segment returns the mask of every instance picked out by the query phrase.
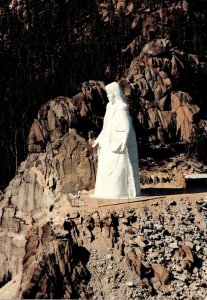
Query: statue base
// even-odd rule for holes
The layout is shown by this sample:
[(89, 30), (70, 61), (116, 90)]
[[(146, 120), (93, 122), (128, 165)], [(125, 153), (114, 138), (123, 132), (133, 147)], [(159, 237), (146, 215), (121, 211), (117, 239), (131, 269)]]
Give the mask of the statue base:
[(144, 193), (139, 196), (135, 197), (131, 197), (109, 198), (101, 198), (95, 197), (94, 192), (94, 190), (93, 190), (89, 192), (83, 192), (80, 194), (80, 198), (76, 198), (69, 201), (71, 206), (74, 207), (86, 208), (90, 210), (91, 208), (93, 211), (94, 207), (96, 209), (103, 207), (116, 206), (121, 205), (131, 205), (134, 203), (143, 203), (146, 201), (150, 201), (157, 200), (163, 198), (164, 198), (164, 196), (160, 196), (146, 195)]
[(95, 196), (95, 194), (89, 194), (88, 197), (88, 204), (94, 206), (94, 205), (99, 207), (103, 206), (107, 206), (131, 203), (139, 201), (143, 198), (140, 194), (140, 196), (132, 197), (119, 197), (113, 198), (109, 197), (107, 198), (105, 197), (103, 198)]
[(125, 197), (127, 196), (123, 197), (98, 197), (94, 194), (90, 194), (90, 197), (95, 199), (106, 200), (122, 200), (135, 199), (141, 196), (141, 194), (134, 197)]

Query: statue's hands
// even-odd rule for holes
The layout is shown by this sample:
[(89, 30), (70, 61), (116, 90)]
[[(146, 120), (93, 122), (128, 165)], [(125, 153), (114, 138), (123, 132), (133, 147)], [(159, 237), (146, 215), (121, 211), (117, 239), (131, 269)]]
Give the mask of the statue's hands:
[(92, 142), (92, 147), (95, 148), (98, 144), (97, 138), (96, 140)]

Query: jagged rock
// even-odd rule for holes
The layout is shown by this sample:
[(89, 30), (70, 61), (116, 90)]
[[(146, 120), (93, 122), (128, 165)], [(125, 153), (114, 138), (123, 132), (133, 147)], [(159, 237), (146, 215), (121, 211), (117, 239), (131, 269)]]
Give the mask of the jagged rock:
[[(77, 262), (72, 262), (72, 257), (76, 257), (73, 251), (79, 251), (79, 249), (68, 232), (66, 230), (64, 235), (60, 238), (57, 231), (62, 229), (60, 228), (54, 227), (47, 223), (41, 224), (41, 228), (36, 227), (30, 232), (28, 232), (27, 237), (26, 254), (24, 259), (23, 274), (20, 290), (20, 294), (22, 298), (32, 297), (37, 298), (41, 297), (48, 298), (48, 297), (67, 298), (76, 297), (78, 292), (76, 280), (79, 276), (79, 282), (85, 279), (87, 282), (87, 270), (83, 262), (77, 257)], [(61, 289), (56, 290), (56, 279), (58, 276), (59, 286), (61, 285)], [(38, 235), (40, 230), (42, 230), (42, 236)], [(79, 293), (82, 292), (86, 294), (88, 292), (79, 290)]]
[[(72, 98), (60, 97), (54, 100), (49, 101), (47, 104), (42, 106), (38, 114), (38, 120), (35, 120), (31, 128), (28, 140), (28, 148), (31, 154), (18, 170), (19, 174), (12, 182), (13, 186), (17, 186), (21, 180), (20, 190), (16, 189), (15, 194), (11, 201), (21, 210), (31, 211), (35, 208), (47, 207), (54, 203), (54, 198), (51, 192), (59, 193), (57, 192), (68, 193), (74, 186), (80, 190), (94, 187), (95, 178), (96, 156), (91, 146), (91, 141), (87, 142), (87, 140), (80, 136), (75, 129), (69, 128), (85, 121), (86, 114), (92, 118), (89, 124), (98, 126), (101, 121), (101, 115), (96, 115), (96, 108), (94, 103), (90, 102), (93, 99), (92, 92), (104, 102), (103, 97), (103, 85), (101, 82), (91, 81), (82, 87), (83, 92), (78, 94)], [(44, 203), (40, 203), (42, 198), (45, 198)], [(91, 109), (93, 106), (93, 116)], [(34, 156), (34, 152), (39, 153)]]
[(193, 255), (191, 249), (188, 245), (183, 245), (182, 248), (183, 252), (184, 250), (185, 255), (185, 259), (193, 263), (194, 261)]
[(133, 241), (133, 243), (137, 244), (140, 248), (144, 249), (149, 243), (143, 236), (137, 236)]
[[(178, 218), (178, 226), (171, 226), (172, 209), (190, 219), (195, 210), (191, 210), (192, 206), (189, 202), (184, 204), (181, 200), (171, 200), (156, 207), (158, 215), (154, 216), (151, 212), (155, 207), (152, 202), (148, 209), (135, 209), (119, 208), (116, 213), (110, 209), (106, 212), (96, 211), (88, 213), (83, 211), (78, 212), (79, 208), (73, 210), (66, 199), (56, 199), (52, 211), (48, 211), (48, 216), (36, 221), (33, 226), (27, 225), (27, 231), (20, 229), (20, 235), (12, 233), (13, 227), (10, 227), (10, 234), (6, 233), (8, 228), (2, 228), (2, 236), (7, 234), (7, 238), (12, 238), (12, 243), (16, 248), (7, 247), (7, 258), (11, 257), (11, 251), (19, 260), (19, 268), (15, 269), (11, 268), (13, 260), (2, 268), (2, 275), (11, 272), (14, 276), (23, 272), (21, 276), (21, 287), (19, 281), (18, 288), (12, 280), (9, 285), (14, 285), (16, 293), (22, 297), (45, 297), (49, 295), (56, 295), (54, 278), (60, 278), (61, 284), (61, 297), (66, 298), (73, 294), (75, 289), (81, 295), (101, 295), (108, 298), (111, 290), (116, 291), (114, 295), (128, 295), (127, 285), (123, 284), (132, 280), (134, 288), (142, 287), (145, 299), (153, 294), (152, 285), (159, 295), (171, 295), (175, 291), (177, 296), (179, 291), (169, 284), (171, 271), (174, 277), (172, 282), (183, 288), (183, 284), (197, 280), (201, 274), (205, 279), (207, 269), (204, 263), (198, 268), (191, 269), (195, 261), (193, 252), (194, 246), (189, 247), (186, 241), (177, 251), (174, 247), (170, 252), (168, 246), (181, 236), (185, 236), (191, 232), (195, 245), (198, 245), (197, 240), (200, 233), (193, 229), (193, 225), (182, 224), (182, 218)], [(132, 225), (138, 229), (138, 224), (141, 228), (152, 231), (148, 242), (144, 236), (140, 236), (140, 241), (144, 241), (147, 248), (137, 247), (136, 236), (124, 233), (126, 225), (120, 222), (125, 217)], [(5, 220), (12, 219), (17, 215), (24, 218), (28, 217), (30, 213), (20, 213), (18, 209), (10, 205), (4, 214), (3, 225)], [(162, 235), (162, 246), (156, 245), (151, 237), (163, 234), (164, 227), (167, 235)], [(82, 258), (78, 251), (89, 251), (87, 266), (85, 260), (81, 263), (78, 259)], [(176, 205), (169, 205), (172, 201), (176, 201)], [(205, 244), (198, 243), (205, 250)], [(183, 232), (179, 233), (182, 225)], [(4, 288), (1, 295), (5, 295)], [(160, 216), (166, 216), (163, 220)], [(41, 287), (37, 282), (41, 282)], [(47, 286), (50, 281), (50, 287)], [(63, 280), (64, 276), (68, 277)]]
[(152, 268), (155, 274), (163, 285), (167, 283), (168, 283), (170, 275), (170, 273), (165, 266), (158, 264), (152, 264)]

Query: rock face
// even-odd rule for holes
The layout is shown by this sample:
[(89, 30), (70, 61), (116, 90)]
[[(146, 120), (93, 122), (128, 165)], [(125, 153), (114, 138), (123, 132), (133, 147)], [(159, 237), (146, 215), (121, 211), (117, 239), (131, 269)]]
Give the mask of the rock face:
[[(54, 202), (57, 197), (69, 193), (75, 194), (80, 190), (93, 188), (95, 183), (95, 172), (97, 160), (96, 152), (92, 148), (91, 144), (92, 134), (98, 132), (102, 121), (101, 115), (104, 110), (104, 105), (99, 103), (105, 101), (105, 96), (103, 88), (103, 83), (92, 81), (82, 86), (82, 92), (76, 95), (72, 99), (60, 97), (54, 100), (49, 101), (46, 105), (42, 106), (38, 114), (38, 118), (32, 124), (28, 139), (28, 148), (29, 154), (27, 159), (19, 166), (17, 174), (6, 189), (4, 199), (18, 208), (21, 212), (32, 212), (34, 219), (38, 218), (38, 212), (49, 208)], [(78, 135), (78, 128), (80, 125), (83, 130)], [(91, 98), (93, 94), (97, 95), (95, 99)], [(93, 100), (97, 102), (93, 104)]]
[[(86, 268), (86, 264), (89, 258), (90, 254), (87, 250), (80, 246), (78, 246), (75, 236), (71, 235), (70, 231), (74, 229), (69, 219), (65, 221), (65, 225), (60, 222), (54, 224), (54, 221), (42, 220), (40, 226), (35, 227), (27, 234), (26, 239), (27, 239), (26, 252), (23, 263), (23, 272), (20, 290), (20, 297), (28, 299), (32, 297), (36, 299), (46, 298), (71, 299), (78, 298), (79, 296), (89, 298), (91, 294), (87, 292), (86, 285), (90, 278), (90, 274)], [(81, 288), (82, 284), (86, 288)], [(67, 226), (67, 230), (63, 229)]]
[[(188, 93), (174, 90), (175, 86), (173, 84), (173, 72), (177, 72), (172, 69), (175, 68), (174, 64), (182, 64), (180, 60), (176, 61), (176, 55), (168, 49), (163, 53), (162, 57), (158, 57), (154, 58), (150, 50), (146, 51), (143, 49), (148, 48), (149, 44), (146, 44), (141, 52), (141, 56), (133, 60), (129, 69), (125, 84), (129, 83), (129, 91), (131, 88), (131, 93), (135, 92), (139, 98), (137, 105), (139, 105), (139, 110), (137, 112), (137, 117), (141, 125), (146, 131), (152, 144), (157, 142), (166, 143), (178, 138), (181, 140), (188, 141), (194, 137), (196, 125), (194, 120), (200, 109), (197, 105), (192, 102), (192, 98)], [(157, 40), (157, 44), (163, 44), (163, 48), (166, 47), (167, 40)], [(148, 128), (146, 125), (148, 120)]]

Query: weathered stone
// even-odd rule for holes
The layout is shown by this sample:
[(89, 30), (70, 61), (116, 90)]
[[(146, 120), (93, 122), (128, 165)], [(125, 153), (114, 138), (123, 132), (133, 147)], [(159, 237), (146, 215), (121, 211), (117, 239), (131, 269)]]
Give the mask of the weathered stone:
[(175, 241), (171, 243), (167, 246), (170, 248), (174, 249), (178, 249), (179, 247), (177, 241)]
[(136, 237), (133, 241), (133, 243), (135, 243), (141, 248), (145, 248), (148, 244), (147, 240), (142, 236), (140, 236), (140, 235)]
[(158, 264), (152, 264), (152, 268), (155, 274), (158, 278), (162, 284), (164, 284), (168, 283), (170, 277), (170, 273), (164, 265)]
[(126, 282), (126, 285), (129, 287), (133, 287), (134, 285), (135, 284), (131, 281), (127, 281), (129, 282)]
[(160, 288), (161, 284), (161, 283), (157, 277), (155, 277), (151, 279), (151, 283), (152, 283), (155, 290), (158, 290)]
[(182, 248), (183, 252), (184, 250), (185, 258), (186, 260), (191, 262), (195, 262), (194, 261), (193, 255), (191, 249), (188, 245), (183, 245)]

